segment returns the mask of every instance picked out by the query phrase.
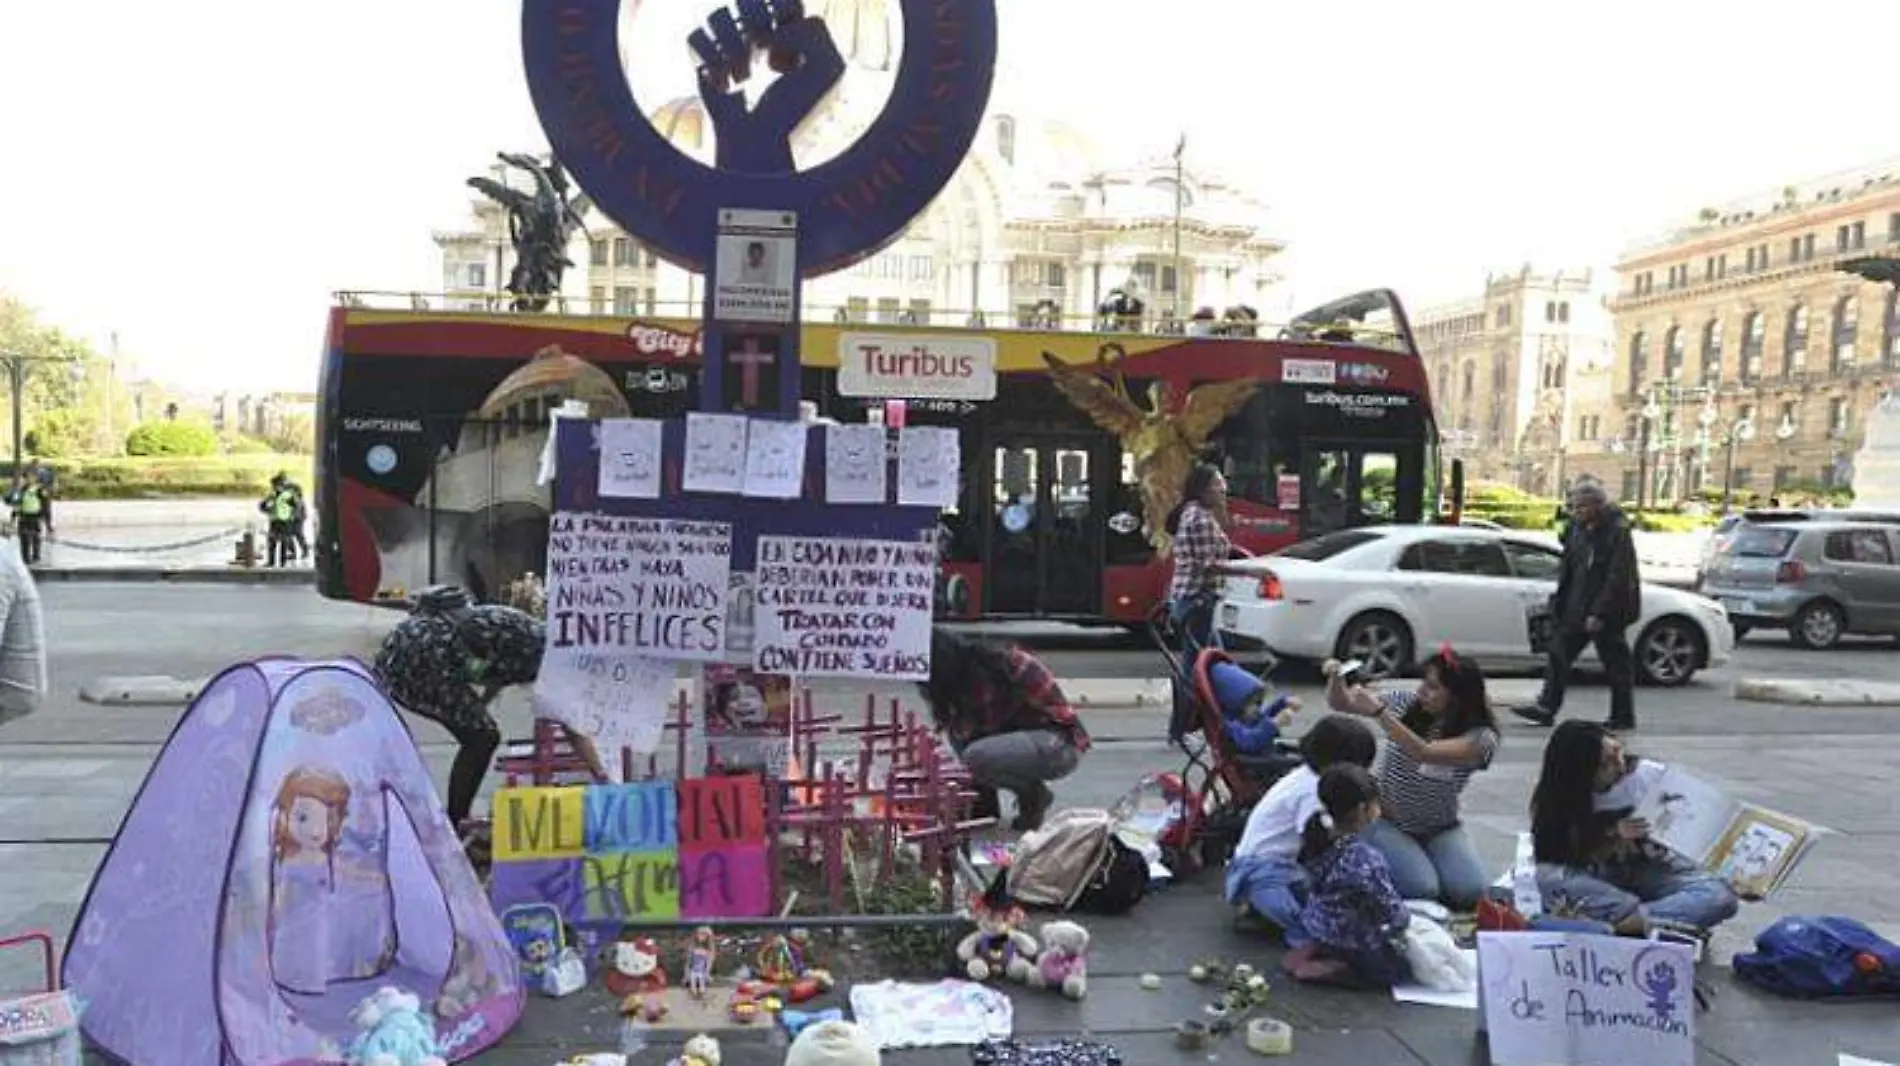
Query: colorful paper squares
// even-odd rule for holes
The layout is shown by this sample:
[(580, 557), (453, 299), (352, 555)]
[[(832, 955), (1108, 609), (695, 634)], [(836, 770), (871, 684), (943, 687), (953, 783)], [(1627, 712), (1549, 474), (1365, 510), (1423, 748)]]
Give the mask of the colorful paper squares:
[(766, 848), (761, 843), (718, 848), (685, 849), (679, 856), (679, 911), (686, 918), (719, 917), (762, 917), (770, 914), (769, 879)]
[(579, 914), (583, 904), (582, 859), (496, 862), (492, 868), (489, 893), (493, 908), (499, 913), (519, 904), (549, 904), (565, 915)]
[(539, 787), (499, 790), (494, 799), (493, 858), (498, 862), (532, 859), (577, 858), (583, 854), (585, 842), (585, 787)]
[(761, 780), (756, 774), (690, 779), (679, 782), (677, 841), (682, 850), (721, 848), (744, 844), (763, 844), (765, 840), (764, 795)]
[(666, 920), (679, 917), (681, 900), (678, 854), (670, 850), (587, 857), (582, 859), (586, 921)]
[(589, 787), (586, 791), (585, 852), (597, 856), (671, 849), (677, 845), (678, 796), (671, 782), (642, 782), (631, 784)]

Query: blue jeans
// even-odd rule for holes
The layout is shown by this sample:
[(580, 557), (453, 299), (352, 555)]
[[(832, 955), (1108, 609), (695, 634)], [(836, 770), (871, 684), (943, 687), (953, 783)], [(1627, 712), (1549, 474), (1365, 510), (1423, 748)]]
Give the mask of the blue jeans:
[(1303, 868), (1295, 860), (1276, 858), (1239, 858), (1230, 862), (1226, 873), (1225, 898), (1230, 905), (1246, 904), (1262, 917), (1281, 929), (1290, 947), (1299, 947), (1311, 942), (1311, 937), (1305, 932), (1301, 919), (1305, 901), (1307, 876)]
[(1472, 911), (1491, 884), (1475, 847), (1462, 826), (1454, 826), (1427, 837), (1414, 836), (1382, 818), (1362, 834), (1362, 839), (1385, 857), (1400, 895), (1407, 899), (1436, 900), (1457, 911)]
[(1683, 857), (1674, 856), (1662, 861), (1648, 859), (1597, 864), (1587, 869), (1546, 864), (1538, 866), (1538, 885), (1546, 910), (1566, 909), (1581, 917), (1617, 925), (1636, 915), (1706, 931), (1733, 917), (1739, 909), (1739, 899), (1724, 881)]
[(1182, 652), (1187, 656), (1186, 664), (1190, 669), (1202, 649), (1219, 646), (1214, 626), (1214, 617), (1219, 597), (1210, 592), (1205, 592), (1169, 602), (1169, 614), (1171, 620), (1183, 638)]

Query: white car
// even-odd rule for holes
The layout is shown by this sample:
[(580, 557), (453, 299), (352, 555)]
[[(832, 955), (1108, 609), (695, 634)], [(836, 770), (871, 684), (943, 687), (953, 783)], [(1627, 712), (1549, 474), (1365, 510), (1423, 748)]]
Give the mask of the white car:
[[(1264, 646), (1281, 657), (1359, 659), (1373, 677), (1408, 673), (1444, 642), (1491, 668), (1528, 668), (1543, 662), (1532, 650), (1528, 618), (1553, 594), (1562, 565), (1559, 545), (1550, 537), (1452, 526), (1375, 526), (1334, 532), (1263, 557), (1227, 564), (1217, 626), (1231, 644)], [(1662, 686), (1684, 685), (1700, 669), (1725, 664), (1734, 649), (1733, 633), (1723, 605), (1704, 596), (1654, 585), (1642, 586), (1642, 615), (1628, 630), (1639, 681)]]

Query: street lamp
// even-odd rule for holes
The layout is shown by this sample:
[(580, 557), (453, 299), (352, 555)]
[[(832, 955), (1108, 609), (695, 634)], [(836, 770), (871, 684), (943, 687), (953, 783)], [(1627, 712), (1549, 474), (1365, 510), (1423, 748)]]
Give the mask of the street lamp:
[(1775, 439), (1779, 443), (1784, 443), (1797, 434), (1797, 428), (1790, 413), (1784, 413), (1781, 421), (1777, 426), (1774, 432)]
[(23, 399), (27, 366), (32, 363), (56, 362), (69, 364), (75, 381), (83, 377), (83, 369), (75, 359), (65, 356), (32, 355), (15, 351), (0, 351), (0, 362), (4, 362), (9, 376), (11, 391), (12, 431), (12, 470), (17, 477), (22, 471), (24, 406)]
[(1744, 418), (1729, 428), (1725, 435), (1726, 455), (1723, 488), (1723, 504), (1725, 512), (1731, 505), (1735, 456), (1737, 444), (1752, 442), (1756, 434), (1753, 418)]

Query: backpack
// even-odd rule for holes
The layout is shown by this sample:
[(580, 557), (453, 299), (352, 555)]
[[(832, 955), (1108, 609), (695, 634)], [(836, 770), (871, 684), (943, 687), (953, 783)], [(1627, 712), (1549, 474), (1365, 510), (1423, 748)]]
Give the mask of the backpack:
[(1113, 915), (1127, 912), (1145, 896), (1149, 880), (1147, 859), (1116, 837), (1116, 820), (1107, 810), (1083, 809), (1054, 813), (1043, 827), (1023, 835), (1007, 870), (1007, 895), (1025, 907)]
[(1732, 962), (1736, 976), (1764, 990), (1793, 998), (1822, 998), (1900, 994), (1900, 948), (1858, 921), (1836, 916), (1810, 917), (1790, 916), (1777, 921), (1758, 935), (1755, 952), (1737, 953)]

